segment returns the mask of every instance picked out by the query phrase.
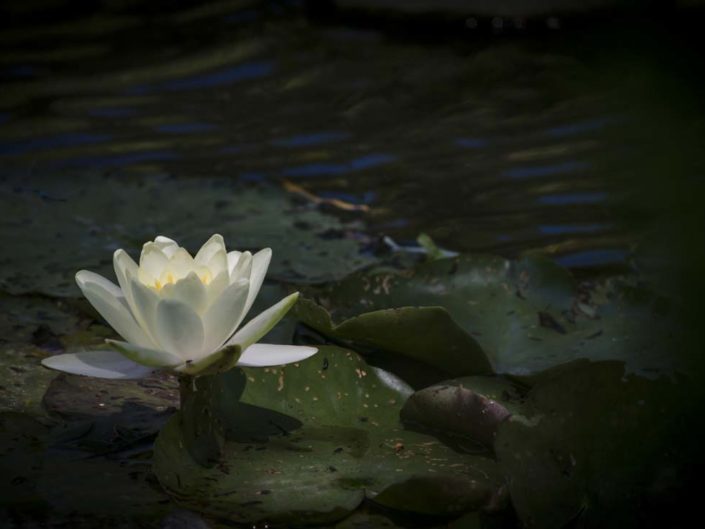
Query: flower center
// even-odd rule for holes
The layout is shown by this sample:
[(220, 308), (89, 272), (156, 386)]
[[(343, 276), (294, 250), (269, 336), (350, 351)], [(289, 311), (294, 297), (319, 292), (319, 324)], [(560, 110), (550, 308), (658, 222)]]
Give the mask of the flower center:
[[(175, 277), (174, 273), (170, 272), (165, 275), (160, 279), (155, 279), (153, 286), (155, 290), (159, 291), (165, 286), (169, 284), (173, 284), (177, 282), (180, 278)], [(203, 270), (196, 274), (204, 285), (208, 285), (212, 280), (212, 273), (208, 270)]]

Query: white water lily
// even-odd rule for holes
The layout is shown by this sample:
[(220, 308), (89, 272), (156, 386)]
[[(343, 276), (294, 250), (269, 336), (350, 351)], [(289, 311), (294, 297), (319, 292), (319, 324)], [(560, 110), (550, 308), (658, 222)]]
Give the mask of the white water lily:
[(272, 329), (296, 302), (299, 293), (289, 295), (239, 328), (258, 294), (271, 259), (271, 249), (265, 249), (253, 255), (249, 252), (226, 251), (223, 237), (217, 234), (211, 237), (193, 257), (173, 240), (162, 236), (144, 244), (138, 265), (123, 249), (114, 252), (114, 266), (119, 286), (97, 274), (83, 269), (76, 274), (76, 280), (85, 297), (125, 341), (106, 340), (109, 349), (56, 355), (42, 360), (45, 366), (65, 372), (103, 378), (140, 378), (159, 368), (172, 370), (182, 374), (195, 375), (226, 370), (236, 365), (253, 367), (281, 365), (306, 359), (317, 352), (315, 347), (255, 343)]

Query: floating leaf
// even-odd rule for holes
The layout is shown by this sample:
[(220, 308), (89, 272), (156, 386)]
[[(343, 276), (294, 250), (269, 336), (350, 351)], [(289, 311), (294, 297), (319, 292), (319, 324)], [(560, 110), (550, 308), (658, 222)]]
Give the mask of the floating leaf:
[[(342, 281), (325, 286), (308, 288), (305, 293), (329, 311), (302, 306), (298, 314), (302, 321), (330, 337), (349, 340), (355, 347), (367, 345), (404, 353), (445, 368), (455, 365), (454, 375), (483, 373), (464, 371), (470, 358), (479, 358), (484, 351), (496, 372), (517, 375), (532, 375), (548, 368), (581, 358), (623, 360), (630, 371), (646, 374), (673, 369), (673, 358), (662, 353), (677, 348), (671, 320), (661, 300), (629, 281), (617, 279), (580, 287), (567, 271), (546, 258), (529, 256), (517, 261), (482, 255), (464, 255), (457, 258), (437, 260), (403, 272), (386, 270), (356, 273)], [(423, 310), (440, 318), (440, 306), (450, 314), (444, 331), (436, 333), (440, 326), (416, 324)], [(392, 326), (389, 321), (394, 314), (403, 314), (409, 325), (400, 318)], [(420, 342), (425, 352), (420, 353), (413, 348)], [(389, 310), (396, 307), (404, 307), (400, 313)], [(329, 323), (331, 318), (342, 323), (335, 325)], [(352, 326), (356, 332), (344, 332)]]
[[(492, 460), (483, 457), (457, 453), (433, 437), (402, 429), (398, 413), (411, 390), (392, 375), (368, 365), (355, 352), (325, 345), (316, 356), (304, 362), (280, 368), (236, 369), (222, 375), (197, 378), (181, 409), (187, 410), (191, 399), (202, 404), (191, 409), (208, 424), (221, 428), (218, 436), (183, 410), (166, 425), (155, 446), (155, 470), (163, 486), (185, 506), (237, 522), (328, 523), (342, 518), (354, 510), (365, 497), (393, 509), (428, 514), (451, 516), (487, 505), (498, 487)], [(432, 489), (438, 501), (424, 500)], [(210, 445), (202, 437), (214, 439)]]
[(491, 367), (484, 353), (475, 340), (459, 327), (443, 307), (407, 307), (388, 309), (366, 313), (346, 320), (338, 324), (333, 323), (330, 316), (325, 309), (309, 300), (301, 299), (295, 309), (295, 314), (305, 322), (324, 335), (380, 350), (399, 354), (425, 363), (449, 373), (461, 375), (491, 373)]

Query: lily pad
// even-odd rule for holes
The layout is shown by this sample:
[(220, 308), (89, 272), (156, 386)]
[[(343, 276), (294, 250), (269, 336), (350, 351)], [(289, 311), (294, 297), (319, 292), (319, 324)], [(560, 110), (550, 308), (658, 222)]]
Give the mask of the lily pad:
[(89, 269), (112, 278), (112, 252), (121, 247), (133, 255), (138, 254), (142, 244), (160, 234), (171, 236), (188, 248), (195, 249), (216, 231), (223, 235), (228, 245), (240, 250), (272, 247), (274, 254), (270, 270), (272, 275), (292, 281), (321, 281), (339, 278), (370, 263), (372, 259), (361, 254), (361, 243), (345, 236), (345, 232), (356, 228), (305, 204), (296, 203), (290, 195), (275, 187), (245, 188), (227, 181), (202, 179), (175, 179), (159, 176), (119, 180), (97, 176), (91, 179), (34, 179), (31, 188), (19, 184), (15, 187), (6, 186), (0, 189), (0, 201), (6, 206), (0, 225), (0, 235), (12, 249), (6, 255), (0, 275), (0, 290), (15, 294), (35, 292), (57, 296), (78, 296), (73, 277), (78, 269)]
[[(459, 257), (432, 261), (408, 271), (381, 270), (356, 273), (341, 281), (324, 286), (307, 288), (305, 294), (323, 307), (317, 310), (303, 304), (298, 314), (303, 322), (333, 339), (347, 339), (357, 348), (372, 344), (380, 349), (395, 349), (397, 343), (405, 343), (411, 356), (420, 357), (413, 344), (424, 343), (422, 358), (430, 365), (458, 365), (454, 375), (483, 373), (464, 371), (470, 357), (481, 363), (475, 341), (498, 374), (531, 375), (575, 359), (620, 360), (626, 363), (628, 371), (648, 375), (673, 369), (673, 357), (662, 352), (678, 349), (673, 324), (662, 301), (632, 281), (615, 279), (592, 285), (578, 285), (569, 272), (548, 259), (533, 254), (515, 262), (487, 255), (464, 255)], [(447, 311), (457, 328), (448, 332), (434, 333), (435, 326), (388, 324), (392, 308), (399, 308), (410, 321), (420, 317), (421, 311)], [(434, 336), (434, 344), (424, 347), (429, 333)]]
[[(357, 353), (337, 347), (323, 346), (317, 355), (306, 361), (281, 368), (236, 369), (224, 374), (196, 379), (183, 389), (183, 411), (168, 422), (155, 445), (155, 472), (165, 489), (188, 508), (241, 523), (265, 522), (291, 524), (330, 523), (348, 516), (366, 497), (390, 509), (451, 517), (487, 505), (498, 488), (493, 461), (484, 457), (457, 453), (431, 436), (402, 429), (398, 413), (411, 390), (393, 375), (368, 365)], [(425, 500), (431, 490), (437, 495), (434, 502)], [(190, 400), (198, 403), (188, 412)]]
[(491, 373), (492, 369), (484, 353), (476, 341), (454, 322), (447, 311), (441, 307), (407, 307), (388, 309), (365, 313), (347, 320), (337, 325), (333, 323), (329, 314), (324, 308), (306, 299), (301, 299), (295, 308), (295, 315), (324, 335), (350, 342), (369, 348), (390, 352), (429, 364), (447, 373), (462, 375)]

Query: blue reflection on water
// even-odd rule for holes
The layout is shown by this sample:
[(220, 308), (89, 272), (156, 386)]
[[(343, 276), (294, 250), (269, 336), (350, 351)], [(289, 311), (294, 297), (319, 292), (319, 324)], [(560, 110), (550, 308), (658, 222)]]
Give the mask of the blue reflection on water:
[(486, 147), (489, 143), (486, 139), (480, 138), (465, 138), (461, 137), (455, 139), (455, 144), (459, 147), (463, 148), (478, 149)]
[(518, 167), (503, 171), (501, 175), (515, 179), (519, 179), (558, 175), (575, 172), (586, 169), (590, 167), (589, 163), (580, 161), (570, 161), (565, 163), (543, 166)]
[(539, 225), (538, 229), (541, 233), (549, 235), (574, 234), (581, 233), (592, 233), (605, 230), (611, 227), (611, 224), (598, 223), (593, 224), (578, 224), (572, 225), (568, 224), (550, 225)]
[(270, 61), (256, 61), (246, 63), (220, 70), (213, 71), (193, 76), (156, 83), (134, 86), (127, 90), (127, 94), (137, 95), (161, 91), (179, 91), (213, 87), (235, 83), (246, 80), (256, 79), (270, 75), (275, 69), (274, 63)]
[(108, 168), (117, 167), (129, 165), (137, 163), (153, 161), (167, 161), (179, 158), (179, 155), (171, 151), (146, 151), (144, 152), (137, 152), (111, 155), (97, 156), (79, 157), (63, 160), (56, 160), (49, 165), (52, 167), (85, 167)]
[(218, 127), (213, 124), (202, 122), (193, 122), (191, 123), (179, 123), (165, 124), (155, 127), (155, 131), (166, 133), (183, 134), (212, 131)]
[(555, 261), (559, 264), (566, 267), (588, 267), (605, 265), (610, 264), (624, 263), (626, 261), (628, 254), (625, 250), (615, 249), (602, 249), (598, 250), (591, 250), (578, 252), (564, 255), (556, 258)]
[(585, 192), (581, 193), (570, 193), (560, 194), (544, 195), (537, 198), (537, 203), (544, 205), (565, 205), (588, 204), (593, 204), (603, 202), (607, 199), (608, 195), (606, 192)]
[(398, 157), (388, 154), (370, 154), (352, 160), (347, 163), (332, 164), (316, 163), (283, 169), (281, 175), (288, 177), (310, 177), (346, 174), (358, 170), (362, 170), (390, 163), (396, 160)]
[(66, 133), (43, 137), (37, 137), (24, 140), (4, 142), (0, 142), (0, 154), (5, 155), (17, 155), (30, 153), (36, 151), (69, 147), (102, 143), (111, 140), (113, 136), (106, 134), (99, 134), (78, 132), (76, 133)]
[(545, 131), (546, 135), (554, 137), (564, 137), (577, 135), (598, 130), (613, 122), (615, 118), (604, 117), (590, 120), (581, 121), (551, 128)]
[(311, 146), (341, 141), (349, 138), (351, 134), (341, 131), (325, 131), (316, 133), (298, 135), (280, 139), (275, 139), (271, 141), (271, 144), (279, 147), (292, 148)]

